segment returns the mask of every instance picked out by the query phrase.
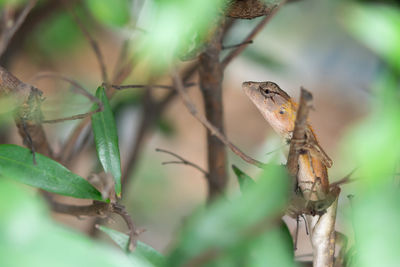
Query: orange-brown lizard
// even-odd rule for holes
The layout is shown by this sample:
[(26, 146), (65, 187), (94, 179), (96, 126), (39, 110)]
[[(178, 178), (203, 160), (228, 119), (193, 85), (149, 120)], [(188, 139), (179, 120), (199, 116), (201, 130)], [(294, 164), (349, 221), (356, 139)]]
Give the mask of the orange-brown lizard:
[[(256, 106), (267, 121), (278, 134), (290, 142), (293, 132), (296, 118), (297, 104), (291, 99), (289, 95), (280, 88), (276, 83), (270, 82), (252, 82), (244, 82), (242, 86), (246, 94)], [(325, 199), (329, 191), (329, 185), (327, 169), (332, 166), (332, 161), (327, 155), (319, 144), (312, 128), (308, 125), (305, 138), (307, 143), (300, 152), (298, 164), (299, 167), (297, 181), (305, 200), (317, 201)]]

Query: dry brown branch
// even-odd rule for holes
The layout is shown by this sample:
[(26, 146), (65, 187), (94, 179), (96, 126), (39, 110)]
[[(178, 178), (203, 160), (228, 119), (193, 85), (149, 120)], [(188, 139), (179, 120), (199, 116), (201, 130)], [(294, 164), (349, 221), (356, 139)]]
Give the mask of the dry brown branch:
[(296, 117), (295, 125), (293, 133), (293, 136), (291, 140), (288, 158), (287, 162), (287, 166), (289, 173), (292, 177), (296, 177), (298, 172), (298, 163), (300, 150), (303, 148), (306, 142), (305, 133), (306, 135), (308, 113), (312, 106), (312, 94), (303, 88), (301, 88), (301, 92), (299, 106)]
[(37, 1), (38, 0), (30, 0), (20, 13), (18, 17), (15, 21), (11, 26), (8, 26), (9, 21), (5, 21), (4, 30), (5, 31), (1, 33), (0, 38), (0, 58), (6, 49), (10, 41), (14, 35), (23, 23), (31, 10), (36, 5)]
[[(163, 89), (174, 90), (176, 89), (172, 86), (166, 85), (150, 85), (152, 84), (145, 85), (133, 84), (131, 85), (113, 85), (109, 86), (117, 90), (130, 89), (138, 89), (142, 88), (151, 89)], [(186, 88), (191, 87), (197, 85), (196, 83), (188, 83), (183, 86)]]
[(81, 216), (100, 216), (102, 217), (107, 216), (113, 213), (120, 215), (123, 219), (127, 225), (129, 230), (129, 245), (128, 249), (131, 251), (136, 247), (137, 237), (138, 233), (137, 232), (133, 221), (130, 215), (126, 212), (125, 207), (120, 204), (116, 203), (108, 203), (96, 201), (93, 201), (93, 204), (89, 205), (81, 206), (71, 205), (59, 203), (54, 201), (50, 196), (46, 195), (46, 197), (51, 206), (52, 211), (56, 212), (80, 217)]
[(335, 226), (336, 214), (337, 210), (338, 198), (336, 198), (332, 205), (328, 208), (324, 214), (319, 216), (315, 216), (308, 219), (309, 223), (310, 223), (311, 235), (310, 235), (314, 253), (313, 254), (313, 267), (332, 267), (334, 263), (335, 245)]
[(225, 136), (208, 121), (203, 115), (199, 114), (196, 107), (192, 103), (189, 96), (185, 91), (181, 80), (176, 70), (173, 70), (171, 74), (173, 78), (174, 82), (176, 86), (176, 89), (182, 99), (184, 104), (191, 114), (204, 126), (224, 144), (229, 147), (232, 151), (234, 153), (248, 163), (256, 166), (262, 168), (265, 164), (252, 158), (248, 156), (228, 140), (226, 136)]
[(253, 42), (253, 40), (247, 40), (249, 41), (245, 41), (238, 44), (232, 45), (222, 45), (222, 48), (220, 48), (224, 50), (227, 49), (231, 49), (239, 47), (245, 45), (252, 44)]
[[(221, 52), (225, 21), (221, 18), (215, 27), (216, 27), (204, 50), (199, 56), (199, 80), (201, 92), (204, 104), (205, 116), (206, 120), (216, 128), (222, 134), (224, 134), (224, 121), (222, 95), (223, 70), (220, 61), (220, 52)], [(209, 131), (207, 131), (207, 144), (208, 180), (208, 200), (214, 199), (226, 186), (228, 180), (226, 147), (222, 142)]]
[(177, 154), (167, 150), (163, 149), (156, 148), (156, 151), (164, 153), (169, 154), (180, 160), (178, 161), (172, 161), (162, 162), (163, 165), (170, 164), (182, 164), (186, 165), (191, 166), (203, 173), (207, 178), (209, 176), (208, 172), (196, 164), (193, 163), (185, 159)]

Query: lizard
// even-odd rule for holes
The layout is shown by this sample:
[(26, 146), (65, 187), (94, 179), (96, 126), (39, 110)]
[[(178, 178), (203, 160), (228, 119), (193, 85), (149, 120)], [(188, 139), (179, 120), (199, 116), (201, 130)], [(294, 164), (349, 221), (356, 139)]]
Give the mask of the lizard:
[[(296, 113), (298, 106), (296, 102), (274, 82), (255, 82), (249, 81), (243, 83), (242, 87), (245, 93), (248, 97), (255, 105), (266, 120), (277, 133), (289, 143), (292, 137), (296, 118)], [(298, 162), (298, 166), (297, 185), (300, 189), (305, 200), (308, 201), (319, 201), (323, 200), (328, 196), (329, 192), (328, 168), (332, 167), (332, 161), (322, 148), (319, 143), (313, 129), (309, 123), (306, 129), (305, 146), (301, 149)]]

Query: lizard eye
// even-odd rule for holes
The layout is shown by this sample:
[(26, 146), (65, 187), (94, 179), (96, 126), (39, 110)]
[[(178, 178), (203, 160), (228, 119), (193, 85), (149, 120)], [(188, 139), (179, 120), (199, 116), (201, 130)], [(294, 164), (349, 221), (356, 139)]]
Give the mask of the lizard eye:
[(269, 89), (266, 89), (264, 90), (265, 94), (270, 94), (271, 93)]
[(284, 108), (283, 110), (282, 108), (279, 112), (279, 114), (284, 114), (285, 112)]

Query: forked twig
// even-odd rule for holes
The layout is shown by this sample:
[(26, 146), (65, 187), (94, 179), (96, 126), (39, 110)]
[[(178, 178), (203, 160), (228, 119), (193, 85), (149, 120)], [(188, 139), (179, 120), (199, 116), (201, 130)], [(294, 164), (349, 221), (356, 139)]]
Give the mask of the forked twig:
[(50, 204), (51, 208), (54, 212), (72, 215), (77, 216), (104, 216), (113, 213), (120, 215), (123, 219), (127, 225), (129, 230), (129, 244), (128, 248), (131, 252), (136, 246), (138, 232), (137, 231), (134, 223), (130, 215), (126, 212), (125, 207), (120, 204), (116, 203), (109, 203), (97, 201), (94, 201), (93, 204), (84, 206), (70, 205), (57, 202), (54, 201), (50, 195), (44, 195)]
[(163, 149), (156, 148), (156, 151), (159, 152), (165, 153), (173, 156), (180, 160), (178, 161), (172, 161), (162, 162), (163, 165), (170, 164), (182, 164), (186, 165), (191, 166), (203, 173), (207, 178), (209, 176), (208, 172), (196, 164), (195, 164), (172, 152), (167, 150)]

